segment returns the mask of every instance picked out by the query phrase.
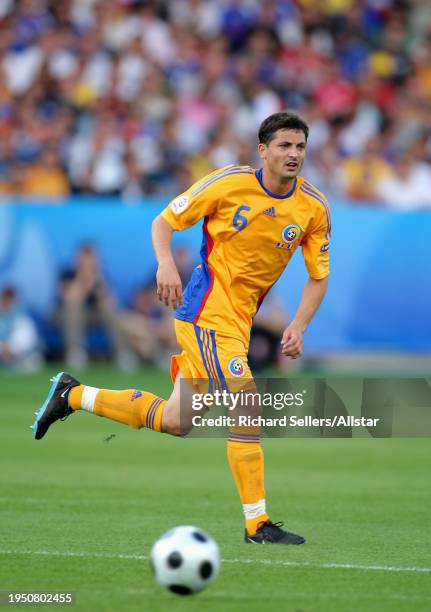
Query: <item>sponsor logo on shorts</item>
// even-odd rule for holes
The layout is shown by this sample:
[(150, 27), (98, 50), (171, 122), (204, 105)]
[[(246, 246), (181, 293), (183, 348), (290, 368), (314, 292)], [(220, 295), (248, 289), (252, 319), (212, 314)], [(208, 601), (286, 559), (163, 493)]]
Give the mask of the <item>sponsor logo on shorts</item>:
[(173, 200), (170, 205), (171, 210), (176, 214), (179, 214), (183, 212), (187, 207), (189, 203), (189, 197), (186, 195), (180, 195)]
[(142, 391), (136, 390), (135, 390), (131, 398), (131, 401), (133, 401), (137, 399), (142, 396)]
[(246, 371), (246, 365), (243, 359), (239, 357), (235, 357), (230, 360), (230, 361), (228, 365), (228, 369), (230, 374), (235, 377), (241, 377), (245, 375)]

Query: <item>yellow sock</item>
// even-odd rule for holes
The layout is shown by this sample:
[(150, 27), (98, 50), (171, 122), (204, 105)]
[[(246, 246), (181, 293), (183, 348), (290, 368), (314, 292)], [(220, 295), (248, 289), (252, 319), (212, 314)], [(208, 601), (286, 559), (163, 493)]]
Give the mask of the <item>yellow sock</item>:
[(113, 390), (101, 389), (80, 385), (71, 389), (69, 396), (69, 405), (73, 410), (84, 409), (97, 415), (109, 418), (136, 428), (146, 427), (161, 432), (162, 415), (167, 401), (152, 393), (133, 389), (125, 390)]
[(79, 385), (72, 388), (69, 393), (68, 397), (69, 407), (75, 411), (81, 409), (82, 396), (84, 389), (84, 385)]
[(243, 506), (246, 528), (249, 535), (254, 535), (260, 523), (266, 521), (269, 517), (266, 511), (264, 481), (264, 460), (258, 434), (241, 434), (230, 432), (227, 446), (228, 460)]

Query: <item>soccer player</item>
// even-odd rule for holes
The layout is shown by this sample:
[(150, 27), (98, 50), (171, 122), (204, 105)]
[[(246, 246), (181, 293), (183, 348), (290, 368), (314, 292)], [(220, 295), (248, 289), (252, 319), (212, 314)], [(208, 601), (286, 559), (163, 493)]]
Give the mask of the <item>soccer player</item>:
[[(80, 384), (72, 375), (62, 372), (55, 376), (47, 398), (37, 414), (32, 433), (36, 439), (41, 439), (52, 423), (80, 409), (121, 422), (136, 428), (147, 427), (159, 432), (180, 435), (184, 433), (180, 421), (180, 388), (182, 380), (206, 379), (226, 389), (229, 380), (252, 380), (247, 357), (252, 320), (266, 294), (282, 273), (296, 249), (300, 246), (309, 275), (297, 311), (281, 337), (282, 353), (294, 359), (302, 354), (303, 334), (326, 293), (329, 268), (330, 213), (325, 197), (316, 187), (299, 175), (304, 160), (309, 128), (299, 116), (285, 111), (268, 116), (260, 126), (258, 150), (263, 165), (258, 171), (247, 166), (231, 165), (211, 173), (174, 199), (154, 221), (152, 227), (153, 244), (158, 263), (157, 292), (159, 299), (175, 309), (175, 330), (182, 352), (172, 357), (171, 368), (173, 391), (168, 401), (144, 390), (107, 390)], [(245, 519), (245, 543), (303, 544), (304, 537), (282, 530), (282, 523), (273, 523), (267, 514), (264, 485), (264, 461), (258, 431), (246, 432), (233, 428), (229, 435), (227, 446), (228, 459), (243, 507)], [(184, 293), (171, 251), (172, 233), (189, 227), (204, 218), (201, 253), (202, 261), (194, 270)]]

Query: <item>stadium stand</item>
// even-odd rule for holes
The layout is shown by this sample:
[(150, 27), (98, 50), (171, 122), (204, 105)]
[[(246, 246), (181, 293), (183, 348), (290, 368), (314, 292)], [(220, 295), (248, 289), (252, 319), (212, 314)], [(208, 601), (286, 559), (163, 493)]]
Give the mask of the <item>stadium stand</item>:
[[(404, 209), (431, 206), (429, 99), (431, 94), (431, 7), (427, 1), (381, 0), (319, 2), (311, 0), (178, 0), (174, 1), (23, 0), (0, 1), (0, 192), (6, 197), (63, 199), (70, 193), (120, 196), (130, 202), (148, 195), (166, 196), (181, 192), (186, 185), (213, 168), (232, 163), (255, 163), (255, 128), (266, 115), (286, 107), (300, 111), (310, 121), (311, 131), (306, 176), (326, 193), (360, 202), (375, 202)], [(379, 157), (381, 166), (367, 173), (362, 161)]]

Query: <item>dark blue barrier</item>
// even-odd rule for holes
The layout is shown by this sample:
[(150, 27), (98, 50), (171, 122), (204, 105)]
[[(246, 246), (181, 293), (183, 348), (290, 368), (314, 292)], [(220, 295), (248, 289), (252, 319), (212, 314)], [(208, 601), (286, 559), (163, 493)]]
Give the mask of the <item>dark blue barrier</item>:
[[(331, 268), (330, 287), (325, 301), (306, 334), (307, 351), (328, 351), (357, 349), (419, 351), (431, 351), (431, 293), (429, 253), (431, 230), (431, 214), (424, 212), (400, 213), (367, 207), (355, 208), (334, 204), (332, 208), (334, 232), (331, 248)], [(121, 305), (127, 304), (137, 287), (154, 276), (155, 262), (151, 249), (150, 230), (151, 221), (163, 206), (163, 202), (152, 202), (139, 206), (125, 206), (113, 201), (79, 199), (65, 205), (0, 204), (0, 287), (10, 282), (19, 287), (26, 303), (40, 315), (46, 316), (55, 303), (57, 279), (60, 271), (69, 265), (78, 246), (87, 239), (95, 243), (100, 252), (107, 278), (115, 289)], [(298, 303), (306, 275), (299, 251), (275, 288), (292, 314)], [(175, 236), (176, 242), (187, 244), (198, 257), (201, 235), (200, 224)]]

